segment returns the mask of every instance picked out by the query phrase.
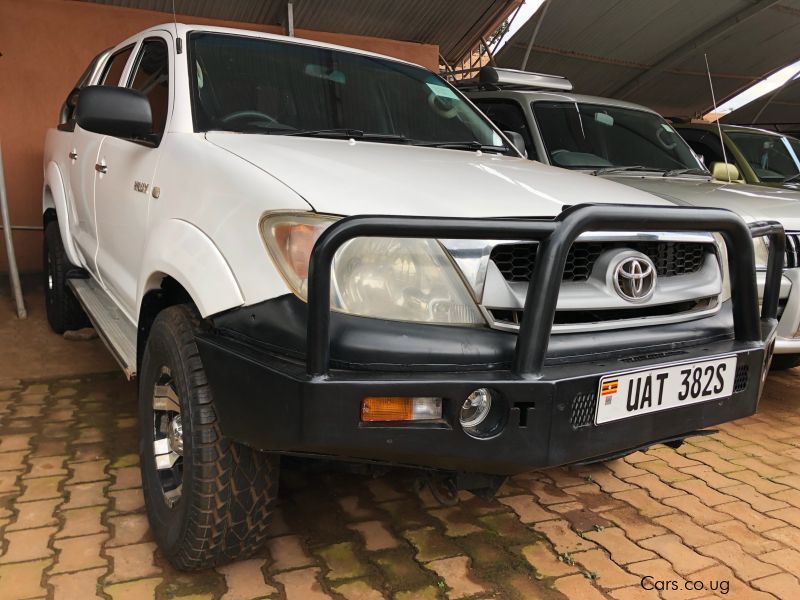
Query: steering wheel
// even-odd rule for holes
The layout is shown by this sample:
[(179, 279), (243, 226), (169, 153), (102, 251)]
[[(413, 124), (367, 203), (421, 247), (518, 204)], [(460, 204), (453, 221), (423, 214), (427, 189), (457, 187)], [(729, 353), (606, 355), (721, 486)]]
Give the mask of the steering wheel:
[(441, 97), (434, 93), (430, 93), (428, 96), (428, 101), (429, 105), (432, 109), (443, 117), (449, 119), (455, 116), (458, 111), (458, 106), (455, 99), (453, 99), (446, 97)]
[[(656, 136), (663, 147), (668, 150), (673, 150), (677, 145), (677, 141), (673, 133), (659, 127), (656, 132)], [(665, 139), (665, 135), (670, 137), (672, 139)]]
[(253, 110), (239, 110), (231, 113), (221, 118), (221, 122), (227, 124), (231, 123), (231, 122), (246, 118), (254, 118), (259, 119), (268, 123), (277, 123), (277, 120), (271, 116), (259, 111)]

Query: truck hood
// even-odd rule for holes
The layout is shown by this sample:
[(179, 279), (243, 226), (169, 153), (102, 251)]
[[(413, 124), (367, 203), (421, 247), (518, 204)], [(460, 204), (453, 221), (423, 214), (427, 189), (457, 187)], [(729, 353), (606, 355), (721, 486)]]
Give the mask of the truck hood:
[(724, 208), (734, 211), (747, 221), (772, 220), (778, 221), (788, 230), (800, 230), (800, 192), (784, 189), (777, 189), (738, 183), (726, 183), (700, 177), (676, 177), (615, 175), (602, 177), (672, 200), (677, 204), (701, 207), (713, 207)]
[(206, 140), (244, 159), (282, 182), (302, 197), (316, 211), (338, 215), (375, 214), (474, 217), (546, 217), (558, 215), (565, 206), (587, 203), (611, 203), (669, 205), (673, 203), (646, 193), (605, 180), (544, 165), (525, 159), (459, 150), (440, 149), (381, 143), (330, 139), (243, 134), (226, 132), (207, 132)]

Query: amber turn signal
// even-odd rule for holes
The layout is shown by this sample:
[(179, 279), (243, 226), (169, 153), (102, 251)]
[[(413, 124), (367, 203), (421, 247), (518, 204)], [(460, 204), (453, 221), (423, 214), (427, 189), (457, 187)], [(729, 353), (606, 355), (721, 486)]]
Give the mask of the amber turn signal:
[(442, 399), (430, 397), (367, 397), (362, 400), (361, 407), (361, 422), (410, 421), (440, 419), (442, 415)]

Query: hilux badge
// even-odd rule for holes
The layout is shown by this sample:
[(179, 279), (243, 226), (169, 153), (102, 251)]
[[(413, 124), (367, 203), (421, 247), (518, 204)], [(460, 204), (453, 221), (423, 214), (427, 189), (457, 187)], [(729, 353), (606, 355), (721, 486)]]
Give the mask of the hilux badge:
[(613, 273), (613, 280), (614, 288), (618, 295), (629, 302), (638, 303), (644, 302), (650, 299), (655, 291), (657, 274), (654, 263), (646, 255), (642, 254), (637, 256), (629, 256), (620, 261), (616, 266)]

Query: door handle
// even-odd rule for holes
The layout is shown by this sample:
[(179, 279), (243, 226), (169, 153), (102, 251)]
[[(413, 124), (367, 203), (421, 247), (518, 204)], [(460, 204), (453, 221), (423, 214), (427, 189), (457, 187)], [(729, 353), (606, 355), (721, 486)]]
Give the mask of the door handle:
[(98, 173), (105, 174), (106, 174), (108, 169), (107, 165), (102, 164), (100, 163), (96, 163), (95, 165), (95, 169)]
[(68, 155), (71, 160), (75, 160), (78, 158), (78, 154), (76, 150), (71, 150)]

